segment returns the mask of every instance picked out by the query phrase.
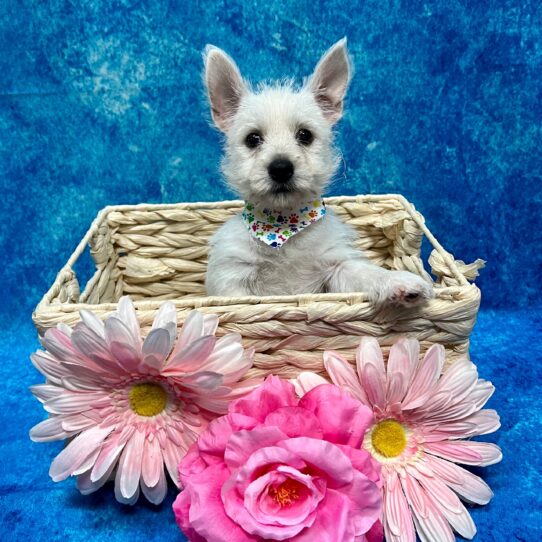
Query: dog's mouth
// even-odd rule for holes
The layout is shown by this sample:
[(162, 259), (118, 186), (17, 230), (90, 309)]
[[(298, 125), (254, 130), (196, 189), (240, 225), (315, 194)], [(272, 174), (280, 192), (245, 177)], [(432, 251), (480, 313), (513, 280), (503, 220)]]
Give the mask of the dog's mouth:
[(283, 194), (287, 194), (291, 193), (296, 192), (295, 186), (294, 185), (286, 184), (279, 184), (281, 185), (277, 185), (273, 186), (272, 191), (273, 195)]

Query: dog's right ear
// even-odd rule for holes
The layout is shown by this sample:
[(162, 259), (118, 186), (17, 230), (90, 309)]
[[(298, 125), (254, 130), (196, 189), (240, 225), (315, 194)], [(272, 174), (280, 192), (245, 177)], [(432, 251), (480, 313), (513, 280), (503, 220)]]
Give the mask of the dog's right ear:
[(341, 117), (343, 112), (343, 101), (351, 78), (352, 68), (347, 49), (347, 39), (343, 38), (332, 46), (322, 57), (317, 65), (313, 74), (309, 80), (309, 87), (312, 91), (326, 118), (333, 124), (337, 122)]
[(236, 64), (223, 50), (211, 45), (207, 45), (204, 51), (204, 77), (209, 99), (213, 121), (218, 128), (225, 133), (228, 129), (230, 120), (238, 109), (241, 98), (247, 91), (247, 87)]

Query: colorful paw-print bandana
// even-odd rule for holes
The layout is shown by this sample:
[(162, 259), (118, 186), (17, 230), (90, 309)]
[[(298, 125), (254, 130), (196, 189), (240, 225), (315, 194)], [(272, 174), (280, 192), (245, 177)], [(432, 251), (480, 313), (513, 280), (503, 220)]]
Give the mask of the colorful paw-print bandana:
[(279, 248), (290, 238), (326, 215), (326, 209), (322, 197), (309, 202), (303, 207), (296, 210), (285, 212), (279, 210), (263, 207), (247, 202), (242, 213), (243, 220), (244, 220), (250, 233), (256, 238), (273, 248)]

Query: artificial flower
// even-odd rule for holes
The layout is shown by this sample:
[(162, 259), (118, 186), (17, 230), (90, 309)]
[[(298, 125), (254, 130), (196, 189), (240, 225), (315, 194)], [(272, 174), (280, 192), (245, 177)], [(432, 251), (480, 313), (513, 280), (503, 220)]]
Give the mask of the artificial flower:
[[(324, 352), (324, 363), (331, 380), (373, 410), (375, 420), (365, 436), (363, 446), (382, 466), (384, 506), (383, 522), (387, 542), (414, 542), (417, 534), (422, 542), (450, 542), (455, 540), (452, 529), (469, 540), (477, 533), (474, 522), (459, 498), (470, 503), (487, 504), (493, 493), (483, 480), (456, 464), (486, 466), (499, 462), (502, 457), (500, 449), (494, 444), (465, 439), (495, 432), (501, 426), (495, 410), (481, 410), (495, 390), (491, 383), (478, 378), (476, 366), (467, 359), (457, 361), (444, 370), (445, 352), (443, 345), (433, 345), (422, 359), (419, 355), (419, 343), (415, 340), (401, 339), (391, 348), (386, 369), (379, 343), (374, 338), (363, 338), (356, 354), (357, 375), (346, 360), (335, 352)], [(311, 373), (302, 373), (294, 383), (299, 395), (325, 382), (323, 378)]]
[(329, 384), (315, 388), (298, 401), (293, 384), (270, 375), (260, 387), (230, 405), (228, 414), (211, 422), (179, 465), (179, 474), (183, 488), (173, 506), (177, 522), (191, 542), (238, 542), (284, 540), (295, 542), (381, 542), (383, 535), (380, 519), (382, 503), (378, 463), (361, 447), (366, 430), (374, 420), (369, 409), (337, 387)]
[(244, 351), (239, 334), (229, 334), (219, 339), (214, 336), (219, 317), (194, 311), (188, 314), (178, 338), (176, 308), (172, 302), (163, 302), (144, 341), (133, 304), (128, 297), (122, 297), (118, 305), (118, 311), (103, 321), (91, 312), (81, 310), (81, 321), (73, 329), (63, 324), (46, 332), (43, 341), (46, 351), (37, 351), (31, 358), (35, 366), (47, 379), (47, 383), (31, 387), (31, 391), (51, 416), (31, 429), (30, 436), (36, 442), (72, 439), (50, 466), (50, 476), (57, 482), (76, 475), (79, 490), (85, 494), (93, 492), (114, 476), (116, 499), (123, 503), (134, 504), (141, 490), (148, 500), (156, 504), (162, 502), (168, 489), (164, 467), (178, 486), (177, 467), (180, 460), (211, 419), (226, 412), (230, 400), (252, 389), (251, 383), (237, 383), (252, 365), (253, 351)]

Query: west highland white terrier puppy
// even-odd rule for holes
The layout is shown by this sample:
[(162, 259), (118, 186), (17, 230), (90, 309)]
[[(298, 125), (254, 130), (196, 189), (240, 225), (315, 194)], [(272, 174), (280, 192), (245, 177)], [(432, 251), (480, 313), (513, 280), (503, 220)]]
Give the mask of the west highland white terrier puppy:
[(339, 156), (333, 145), (333, 127), (342, 116), (344, 98), (352, 74), (345, 38), (330, 48), (319, 61), (313, 73), (299, 89), (290, 81), (252, 88), (243, 78), (235, 62), (222, 50), (208, 45), (204, 53), (204, 76), (214, 124), (225, 134), (225, 155), (222, 162), (222, 171), (228, 183), (246, 202), (243, 212), (227, 221), (211, 239), (206, 285), (208, 294), (221, 296), (276, 295), (329, 292), (339, 293), (365, 291), (375, 303), (395, 303), (411, 307), (433, 297), (432, 286), (419, 276), (405, 271), (389, 271), (370, 263), (363, 254), (352, 246), (357, 234), (324, 206), (322, 195), (339, 165)]

